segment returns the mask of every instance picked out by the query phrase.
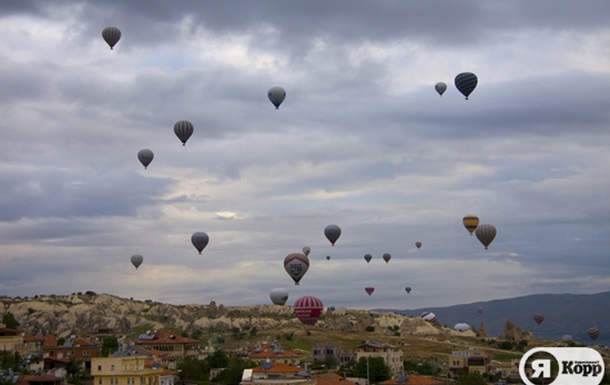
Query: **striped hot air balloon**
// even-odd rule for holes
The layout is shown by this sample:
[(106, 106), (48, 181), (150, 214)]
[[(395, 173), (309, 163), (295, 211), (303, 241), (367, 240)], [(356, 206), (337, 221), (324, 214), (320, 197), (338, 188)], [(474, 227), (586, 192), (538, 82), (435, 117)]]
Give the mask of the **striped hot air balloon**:
[(464, 72), (457, 75), (454, 80), (456, 88), (464, 95), (467, 101), (469, 96), (476, 87), (478, 83), (478, 77), (473, 73), (468, 72)]
[(374, 292), (375, 288), (373, 287), (365, 287), (365, 289), (364, 289), (366, 293), (370, 296)]
[(120, 39), (121, 35), (121, 31), (116, 27), (112, 26), (107, 26), (109, 27), (105, 27), (102, 31), (102, 36), (105, 41), (110, 47), (111, 51), (113, 48)]
[(188, 139), (190, 138), (194, 131), (194, 126), (190, 121), (182, 120), (175, 123), (174, 127), (174, 131), (176, 135), (180, 140), (184, 146)]
[(481, 224), (476, 227), (475, 234), (478, 239), (484, 246), (487, 251), (488, 247), (494, 239), (497, 233), (496, 229), (493, 225), (489, 224)]
[(588, 336), (593, 340), (595, 340), (599, 337), (600, 333), (599, 329), (596, 327), (589, 327), (587, 331)]
[(537, 313), (533, 315), (534, 322), (535, 321), (539, 326), (544, 320), (544, 315), (540, 313)]
[(303, 324), (308, 325), (314, 325), (317, 321), (323, 312), (324, 306), (321, 300), (315, 297), (311, 296), (305, 296), (296, 300), (294, 304), (293, 309), (295, 315)]
[(479, 219), (476, 215), (472, 214), (467, 214), (463, 219), (463, 223), (464, 227), (468, 230), (472, 237), (473, 233), (476, 229), (479, 224)]

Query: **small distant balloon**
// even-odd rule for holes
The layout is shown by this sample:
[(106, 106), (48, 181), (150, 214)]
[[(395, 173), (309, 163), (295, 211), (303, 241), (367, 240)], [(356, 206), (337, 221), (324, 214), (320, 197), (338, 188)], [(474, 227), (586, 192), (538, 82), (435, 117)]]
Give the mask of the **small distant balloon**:
[(184, 147), (188, 140), (192, 135), (194, 131), (194, 126), (190, 121), (184, 120), (180, 120), (174, 124), (174, 131), (176, 135), (180, 140)]
[(305, 296), (296, 300), (294, 304), (293, 309), (295, 315), (303, 324), (308, 325), (314, 325), (320, 317), (323, 311), (324, 306), (321, 300), (315, 297), (309, 296)]
[(111, 50), (113, 50), (113, 47), (117, 44), (121, 37), (121, 32), (117, 27), (111, 26), (107, 26), (109, 27), (105, 27), (102, 31), (102, 36), (105, 41), (110, 47)]
[(477, 311), (480, 315), (483, 311), (483, 307), (479, 306), (477, 309)]
[(203, 250), (207, 245), (209, 241), (209, 237), (207, 233), (203, 232), (194, 232), (191, 237), (191, 241), (193, 245), (197, 250), (200, 254), (201, 254)]
[(334, 247), (336, 241), (337, 241), (341, 234), (341, 230), (339, 226), (332, 224), (327, 226), (324, 230), (324, 233), (326, 237), (331, 243)]
[(600, 333), (599, 329), (596, 327), (591, 327), (587, 329), (587, 333), (589, 337), (593, 340), (595, 340), (599, 337)]
[(148, 168), (147, 167), (152, 161), (154, 157), (154, 155), (152, 151), (148, 149), (143, 149), (138, 152), (137, 156), (139, 160), (144, 167), (146, 169)]
[(275, 87), (272, 87), (268, 90), (267, 95), (269, 99), (275, 107), (277, 109), (279, 109), (279, 107), (282, 103), (284, 100), (286, 96), (286, 92), (284, 88), (277, 86), (273, 86)]
[(134, 254), (136, 255), (132, 255), (130, 259), (132, 264), (136, 269), (136, 271), (141, 264), (142, 264), (143, 260), (143, 259), (142, 255)]
[(456, 88), (464, 95), (467, 101), (469, 96), (476, 87), (478, 83), (478, 79), (476, 75), (472, 73), (468, 72), (464, 72), (457, 75), (454, 80)]
[(372, 255), (370, 254), (366, 254), (365, 253), (364, 258), (368, 264), (371, 261), (372, 257)]
[(409, 294), (412, 290), (412, 288), (407, 286), (406, 288), (405, 286), (405, 291)]
[(387, 263), (389, 262), (391, 258), (391, 254), (387, 253), (384, 253), (382, 257), (385, 262)]
[(365, 287), (365, 292), (370, 296), (374, 292), (375, 288), (373, 287)]
[(539, 326), (544, 320), (544, 315), (541, 313), (537, 313), (533, 315), (534, 322), (535, 321)]
[(444, 92), (445, 92), (447, 88), (447, 84), (443, 82), (439, 82), (435, 84), (435, 89), (440, 96), (442, 96)]
[(331, 257), (329, 254), (327, 257), (326, 255), (326, 260), (330, 260), (331, 258)]
[(416, 246), (419, 250), (421, 248), (422, 244), (422, 242), (418, 242), (420, 241), (416, 242), (415, 243)]
[(302, 251), (304, 252), (302, 253), (306, 255), (304, 256), (308, 256), (310, 254), (311, 250), (312, 249), (308, 246), (304, 246), (306, 247), (303, 247)]
[(294, 281), (295, 285), (299, 285), (300, 280), (301, 280), (307, 271), (309, 267), (309, 261), (308, 257), (303, 254), (299, 253), (291, 253), (284, 258), (284, 267), (286, 271), (289, 275)]
[(271, 301), (272, 299), (273, 304), (278, 305), (283, 305), (285, 304), (287, 300), (289, 295), (287, 290), (283, 288), (275, 288), (271, 290), (270, 295)]
[(497, 233), (496, 229), (493, 225), (489, 224), (481, 224), (476, 227), (475, 234), (478, 239), (484, 246), (487, 251), (488, 247), (494, 239)]
[(467, 215), (463, 217), (463, 223), (464, 227), (468, 230), (472, 237), (473, 233), (476, 229), (479, 224), (479, 219), (476, 215), (472, 214), (467, 214)]
[(464, 332), (471, 329), (471, 326), (466, 323), (458, 323), (454, 325), (454, 330), (461, 332)]

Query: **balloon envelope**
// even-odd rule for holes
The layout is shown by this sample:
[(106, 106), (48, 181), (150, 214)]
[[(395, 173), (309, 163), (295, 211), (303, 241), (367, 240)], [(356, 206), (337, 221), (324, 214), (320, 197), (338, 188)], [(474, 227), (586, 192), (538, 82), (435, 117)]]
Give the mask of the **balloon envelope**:
[(300, 281), (307, 271), (309, 267), (309, 262), (308, 258), (304, 254), (298, 253), (291, 253), (284, 258), (284, 267), (286, 271), (291, 277), (294, 281), (297, 286)]
[(436, 316), (434, 313), (430, 312), (424, 312), (421, 314), (421, 318), (428, 322), (432, 322), (436, 321)]
[(184, 146), (193, 133), (194, 131), (194, 127), (191, 122), (185, 120), (181, 120), (176, 122), (174, 126), (174, 131), (176, 135), (180, 140)]
[(111, 26), (104, 28), (102, 31), (102, 36), (105, 41), (110, 47), (111, 51), (113, 48), (120, 39), (121, 35), (121, 31), (116, 27), (112, 26)]
[(287, 300), (289, 295), (287, 290), (283, 288), (275, 288), (271, 290), (270, 294), (270, 298), (275, 305), (283, 305), (285, 304)]
[(382, 257), (385, 262), (388, 263), (390, 261), (391, 257), (392, 256), (388, 253), (384, 253)]
[(493, 225), (489, 224), (481, 224), (476, 227), (475, 234), (479, 241), (484, 245), (487, 251), (488, 247), (494, 239), (497, 233), (496, 229)]
[(421, 248), (422, 244), (422, 242), (419, 242), (419, 241), (415, 243), (416, 247), (419, 249)]
[(587, 331), (588, 336), (593, 340), (595, 340), (599, 337), (600, 333), (598, 328), (596, 327), (589, 327)]
[(476, 87), (478, 83), (478, 79), (476, 75), (472, 73), (468, 72), (464, 72), (457, 75), (454, 80), (456, 88), (464, 95), (467, 101), (469, 96)]
[(447, 88), (447, 84), (443, 82), (439, 82), (435, 84), (435, 89), (440, 96), (442, 96), (444, 92), (445, 92)]
[(191, 237), (191, 241), (194, 247), (198, 250), (199, 254), (200, 254), (207, 245), (209, 241), (209, 236), (204, 232), (194, 232)]
[(534, 322), (535, 321), (539, 326), (544, 320), (544, 315), (540, 313), (537, 313), (533, 315)]
[(130, 259), (131, 261), (131, 262), (136, 269), (142, 264), (143, 260), (143, 259), (142, 255), (135, 254), (137, 255), (132, 255)]
[(144, 167), (146, 169), (148, 165), (153, 161), (154, 155), (152, 151), (148, 149), (143, 149), (138, 152), (137, 156), (139, 160)]
[(479, 306), (477, 309), (477, 311), (480, 315), (483, 311), (483, 307)]
[(479, 224), (479, 219), (476, 215), (472, 214), (467, 214), (463, 219), (463, 224), (465, 228), (469, 231), (470, 235), (473, 235), (473, 233), (476, 229)]
[(368, 264), (371, 261), (372, 257), (372, 255), (370, 254), (366, 254), (365, 253), (364, 258)]
[(330, 260), (331, 258), (331, 256), (329, 255), (325, 257), (327, 258), (325, 259)]
[(412, 291), (411, 287), (406, 287), (405, 290), (408, 294), (409, 293)]
[(331, 243), (334, 247), (335, 242), (337, 241), (341, 234), (341, 230), (339, 226), (335, 225), (329, 225), (324, 229), (324, 233), (326, 237)]
[(276, 108), (277, 109), (279, 109), (279, 107), (282, 103), (284, 100), (286, 96), (286, 92), (284, 88), (277, 86), (273, 86), (275, 87), (272, 87), (268, 90), (267, 95), (269, 99)]
[(374, 292), (375, 288), (373, 287), (365, 287), (365, 291), (369, 296)]
[(458, 323), (454, 325), (454, 330), (456, 330), (460, 332), (464, 332), (471, 329), (470, 325), (469, 325), (466, 323)]
[(314, 325), (317, 321), (322, 313), (324, 308), (324, 306), (321, 300), (315, 297), (309, 296), (305, 296), (300, 298), (295, 301), (293, 310), (295, 315), (303, 324), (308, 325)]
[(310, 254), (311, 250), (312, 249), (308, 246), (304, 246), (302, 250), (304, 255), (307, 256)]

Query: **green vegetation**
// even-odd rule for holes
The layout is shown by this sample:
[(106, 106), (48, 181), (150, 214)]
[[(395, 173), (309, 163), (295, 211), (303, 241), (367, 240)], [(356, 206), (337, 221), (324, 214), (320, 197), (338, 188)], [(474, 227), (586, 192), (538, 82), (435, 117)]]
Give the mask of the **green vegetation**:
[(2, 323), (4, 323), (5, 324), (7, 328), (16, 329), (19, 327), (20, 323), (15, 319), (14, 315), (10, 312), (6, 312), (3, 316), (2, 319)]

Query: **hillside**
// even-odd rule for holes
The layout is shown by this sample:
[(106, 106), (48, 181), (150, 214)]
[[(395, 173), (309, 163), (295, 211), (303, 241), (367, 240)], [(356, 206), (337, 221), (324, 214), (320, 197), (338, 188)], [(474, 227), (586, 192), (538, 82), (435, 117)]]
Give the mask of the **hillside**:
[[(554, 340), (559, 340), (565, 335), (569, 335), (576, 341), (587, 344), (610, 345), (610, 291), (596, 294), (542, 294), (506, 299), (452, 306), (409, 310), (385, 309), (376, 309), (376, 311), (387, 311), (412, 316), (418, 316), (424, 311), (434, 312), (437, 316), (438, 322), (444, 325), (451, 326), (459, 322), (465, 322), (477, 327), (483, 322), (488, 335), (493, 336), (498, 336), (502, 334), (507, 320), (511, 320), (515, 325), (522, 329), (529, 330), (537, 339)], [(600, 337), (593, 342), (587, 335), (587, 329), (595, 324), (600, 329)], [(535, 313), (543, 313), (544, 321), (538, 326), (532, 318)], [(483, 309), (479, 314), (478, 308)]]

